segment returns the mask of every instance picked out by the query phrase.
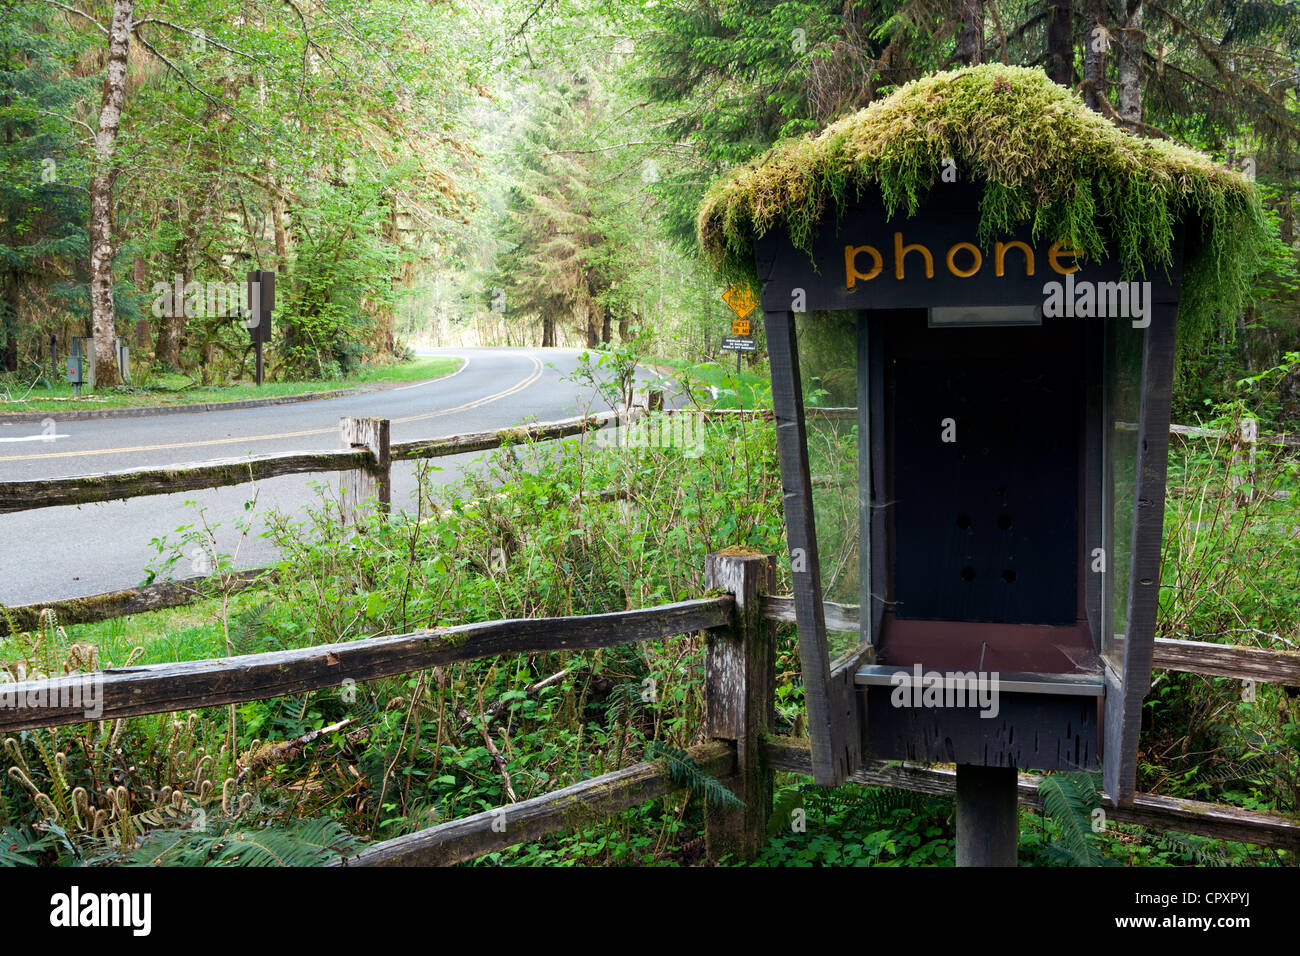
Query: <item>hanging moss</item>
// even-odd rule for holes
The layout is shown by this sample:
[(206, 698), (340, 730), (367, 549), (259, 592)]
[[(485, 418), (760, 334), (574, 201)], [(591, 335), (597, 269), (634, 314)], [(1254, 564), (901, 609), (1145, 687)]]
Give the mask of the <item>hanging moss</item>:
[(1192, 347), (1216, 321), (1231, 324), (1270, 242), (1270, 228), (1251, 182), (1198, 152), (1172, 142), (1140, 138), (1124, 132), (1038, 70), (994, 64), (936, 74), (905, 85), (889, 97), (827, 127), (822, 133), (780, 142), (760, 158), (731, 172), (708, 192), (698, 215), (698, 237), (709, 264), (732, 278), (753, 276), (753, 241), (775, 227), (786, 229), (797, 247), (807, 251), (824, 216), (871, 189), (878, 191), (891, 218), (900, 212), (913, 215), (942, 174), (945, 157), (955, 160), (961, 178), (982, 183), (980, 241), (985, 244), (1029, 223), (1036, 241), (1065, 241), (1094, 260), (1117, 257), (1127, 278), (1170, 266), (1175, 224), (1186, 219), (1190, 225), (1180, 310), (1181, 344)]

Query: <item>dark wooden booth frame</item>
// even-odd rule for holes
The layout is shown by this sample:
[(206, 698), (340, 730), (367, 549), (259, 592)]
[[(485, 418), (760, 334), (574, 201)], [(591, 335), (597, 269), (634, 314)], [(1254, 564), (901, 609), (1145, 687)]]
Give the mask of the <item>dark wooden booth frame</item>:
[[(797, 629), (802, 663), (814, 779), (825, 786), (842, 783), (871, 757), (867, 743), (868, 692), (854, 685), (858, 669), (874, 660), (884, 616), (885, 572), (891, 551), (882, 520), (862, 520), (860, 606), (872, 609), (862, 628), (864, 643), (833, 661), (827, 637), (796, 329), (796, 313), (789, 308), (798, 290), (808, 312), (855, 310), (860, 316), (857, 356), (859, 406), (870, 388), (870, 409), (859, 412), (859, 481), (879, 490), (886, 486), (884, 358), (879, 329), (904, 311), (942, 305), (988, 306), (1038, 304), (1043, 280), (1061, 278), (1044, 270), (1033, 282), (957, 284), (945, 275), (937, 283), (895, 281), (886, 271), (877, 285), (859, 283), (855, 294), (818, 271), (816, 263), (837, 263), (836, 250), (868, 240), (884, 247), (883, 233), (905, 232), (908, 243), (929, 241), (938, 250), (955, 236), (976, 234), (979, 204), (965, 191), (912, 218), (889, 224), (882, 209), (868, 201), (825, 223), (810, 253), (795, 249), (788, 236), (774, 231), (755, 244), (770, 362)], [(1149, 691), (1159, 579), (1172, 381), (1183, 246), (1180, 232), (1168, 275), (1152, 274), (1151, 324), (1143, 330), (1140, 403), (1125, 634), (1106, 654), (1097, 648), (1105, 689), (1100, 725), (1100, 759), (1106, 793), (1118, 804), (1131, 803), (1135, 789), (1136, 757), (1143, 697)], [(1108, 561), (1114, 556), (1109, 527), (1099, 526), (1097, 490), (1110, 468), (1092, 460), (1100, 444), (1098, 405), (1103, 372), (1090, 350), (1083, 357), (1086, 418), (1080, 439), (1087, 446), (1079, 498), (1078, 530), (1085, 547), (1104, 546)], [(1097, 643), (1106, 624), (1097, 575), (1087, 574), (1080, 583), (1078, 598)], [(1117, 281), (1119, 266), (1112, 262), (1080, 264), (1076, 280)], [(860, 518), (869, 519), (884, 503), (859, 495)], [(1028, 234), (1003, 237), (1033, 244)], [(1078, 714), (1079, 701), (1061, 703)], [(1098, 755), (1092, 751), (1087, 762), (1095, 767)]]

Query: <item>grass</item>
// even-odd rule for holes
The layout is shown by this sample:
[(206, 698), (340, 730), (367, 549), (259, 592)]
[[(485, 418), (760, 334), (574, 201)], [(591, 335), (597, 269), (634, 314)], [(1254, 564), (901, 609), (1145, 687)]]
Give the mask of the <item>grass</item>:
[[(134, 659), (135, 664), (154, 664), (225, 656), (220, 618), (220, 599), (213, 598), (180, 607), (148, 612), (99, 622), (64, 626), (69, 641), (89, 643), (97, 646), (103, 667), (123, 666), (136, 648), (142, 648), (142, 654)], [(229, 608), (232, 617), (266, 602), (266, 594), (258, 588), (232, 595)], [(21, 657), (19, 645), (7, 645), (6, 627), (0, 624), (0, 664)]]
[(99, 394), (85, 394), (79, 399), (74, 396), (72, 386), (63, 381), (52, 383), (40, 378), (34, 385), (30, 379), (19, 381), (14, 375), (0, 377), (0, 423), (5, 412), (20, 413), (170, 406), (228, 402), (299, 395), (370, 385), (419, 381), (439, 378), (454, 373), (463, 362), (460, 358), (438, 355), (400, 364), (367, 366), (352, 376), (322, 380), (266, 383), (260, 387), (250, 382), (204, 386), (197, 385), (187, 376), (176, 374), (149, 375), (142, 384), (117, 388)]
[(667, 368), (683, 374), (693, 386), (712, 386), (719, 390), (717, 401), (707, 400), (704, 405), (721, 409), (732, 408), (743, 408), (770, 407), (770, 381), (767, 374), (756, 374), (743, 369), (738, 374), (734, 366), (734, 358), (728, 361), (697, 363), (671, 358), (657, 358), (649, 364)]

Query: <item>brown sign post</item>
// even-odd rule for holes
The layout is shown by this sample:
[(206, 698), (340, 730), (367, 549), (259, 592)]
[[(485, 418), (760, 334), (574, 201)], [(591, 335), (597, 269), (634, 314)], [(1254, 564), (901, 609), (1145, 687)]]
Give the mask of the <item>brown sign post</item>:
[(246, 273), (246, 307), (247, 315), (245, 323), (255, 348), (256, 359), (255, 380), (258, 387), (264, 382), (264, 345), (271, 340), (271, 324), (275, 301), (275, 275), (274, 271), (256, 270)]

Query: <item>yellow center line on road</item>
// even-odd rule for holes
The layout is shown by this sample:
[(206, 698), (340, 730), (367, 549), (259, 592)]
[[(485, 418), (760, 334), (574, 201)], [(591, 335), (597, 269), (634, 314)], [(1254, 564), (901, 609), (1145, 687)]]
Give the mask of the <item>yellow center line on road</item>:
[[(11, 461), (26, 461), (61, 458), (135, 453), (140, 452), (254, 442), (328, 434), (337, 434), (338, 430), (336, 426), (314, 429), (247, 437), (235, 437), (197, 441), (60, 452), (30, 455), (0, 456), (0, 462)], [(543, 374), (542, 364), (536, 357), (528, 356), (534, 368), (527, 376), (507, 389), (455, 407), (391, 420), (394, 425), (426, 420), (483, 406), (510, 396), (534, 384)]]

